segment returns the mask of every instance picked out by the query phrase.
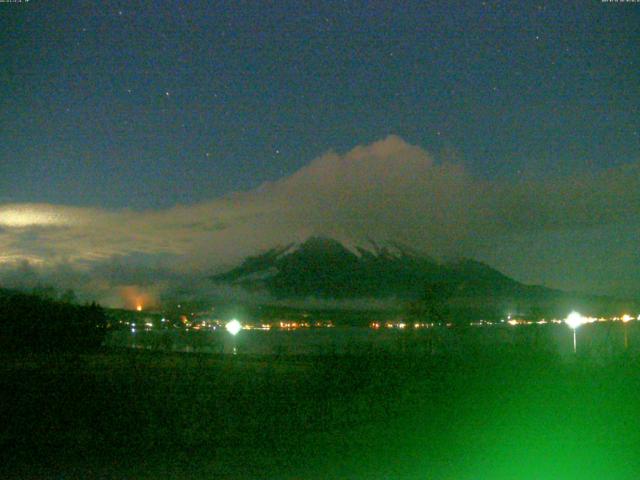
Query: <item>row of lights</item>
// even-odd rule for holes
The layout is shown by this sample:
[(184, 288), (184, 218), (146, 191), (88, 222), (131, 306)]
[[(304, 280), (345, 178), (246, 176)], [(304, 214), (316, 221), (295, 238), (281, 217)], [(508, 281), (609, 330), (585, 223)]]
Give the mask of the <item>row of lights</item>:
[[(577, 351), (577, 341), (576, 330), (581, 326), (588, 323), (592, 323), (600, 320), (590, 317), (586, 317), (574, 311), (569, 314), (565, 320), (565, 323), (573, 330), (573, 349), (575, 354)], [(625, 324), (635, 319), (627, 314), (626, 314), (619, 318), (614, 318), (614, 320), (621, 321)], [(625, 350), (628, 346), (628, 341), (627, 330), (625, 327), (624, 332), (624, 340)], [(636, 319), (640, 321), (640, 314)]]
[[(564, 321), (573, 331), (573, 344), (574, 354), (577, 350), (576, 330), (581, 326), (588, 323), (592, 323), (598, 320), (598, 319), (590, 317), (586, 317), (575, 311), (572, 311)], [(243, 328), (242, 324), (237, 319), (233, 319), (226, 323), (225, 328), (234, 338)], [(634, 319), (630, 315), (626, 314), (619, 318), (622, 322), (626, 323)], [(379, 323), (372, 324), (373, 328), (381, 328)], [(625, 330), (625, 348), (627, 345), (626, 328)], [(132, 332), (135, 332), (135, 324), (132, 324)], [(398, 324), (399, 329), (406, 326), (403, 324)], [(153, 326), (148, 323), (144, 325), (148, 327)], [(420, 327), (420, 324), (416, 324), (415, 327)], [(388, 323), (386, 326), (391, 327)], [(637, 319), (640, 320), (640, 315)], [(234, 348), (234, 354), (236, 349)]]

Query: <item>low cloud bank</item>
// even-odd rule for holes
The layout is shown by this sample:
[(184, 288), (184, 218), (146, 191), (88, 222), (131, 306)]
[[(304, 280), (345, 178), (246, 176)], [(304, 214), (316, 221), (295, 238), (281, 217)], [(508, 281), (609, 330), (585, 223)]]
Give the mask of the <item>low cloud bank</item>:
[[(578, 232), (577, 238), (592, 229), (640, 226), (640, 162), (597, 173), (577, 174), (569, 178), (493, 182), (476, 179), (460, 163), (438, 162), (422, 147), (410, 145), (398, 137), (392, 136), (367, 146), (359, 146), (344, 154), (328, 152), (292, 175), (252, 190), (201, 203), (162, 210), (110, 210), (38, 204), (0, 204), (0, 282), (6, 286), (37, 281), (73, 288), (111, 304), (130, 306), (125, 287), (136, 286), (155, 298), (175, 285), (236, 264), (245, 256), (276, 245), (303, 240), (311, 235), (327, 235), (353, 244), (370, 239), (401, 242), (436, 256), (487, 256), (488, 246), (499, 246), (512, 237), (552, 238), (560, 232)], [(514, 273), (526, 281), (526, 262), (539, 261), (523, 252), (513, 257)]]

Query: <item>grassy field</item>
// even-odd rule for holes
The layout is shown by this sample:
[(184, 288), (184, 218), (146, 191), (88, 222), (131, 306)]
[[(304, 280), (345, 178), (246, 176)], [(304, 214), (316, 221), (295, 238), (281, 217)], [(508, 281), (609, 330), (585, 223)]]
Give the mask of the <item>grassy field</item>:
[(585, 356), (564, 361), (549, 352), (506, 348), (437, 357), (423, 356), (231, 357), (127, 351), (113, 351), (81, 356), (4, 356), (0, 365), (1, 478), (207, 479), (212, 478), (319, 479), (336, 478), (373, 479), (636, 479), (640, 470), (640, 358), (622, 356), (596, 362)]

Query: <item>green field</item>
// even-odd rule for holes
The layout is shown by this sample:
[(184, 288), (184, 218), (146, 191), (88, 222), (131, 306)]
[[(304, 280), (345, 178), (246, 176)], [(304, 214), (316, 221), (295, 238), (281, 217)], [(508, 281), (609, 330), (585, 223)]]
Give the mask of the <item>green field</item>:
[(494, 349), (444, 357), (409, 356), (237, 357), (121, 351), (85, 355), (29, 356), (4, 356), (0, 365), (1, 452), (0, 478), (88, 478), (175, 479), (243, 478), (286, 479), (378, 479), (636, 479), (640, 470), (640, 358), (623, 356), (597, 362), (583, 357), (563, 361), (547, 351)]

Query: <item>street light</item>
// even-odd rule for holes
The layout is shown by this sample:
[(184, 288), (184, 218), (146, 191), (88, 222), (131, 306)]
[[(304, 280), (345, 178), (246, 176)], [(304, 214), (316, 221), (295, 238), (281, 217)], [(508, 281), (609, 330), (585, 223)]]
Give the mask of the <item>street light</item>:
[(577, 351), (576, 336), (576, 329), (580, 326), (586, 322), (583, 316), (577, 312), (574, 311), (569, 314), (565, 320), (565, 322), (573, 331), (573, 343), (574, 355)]
[(632, 320), (631, 316), (627, 314), (624, 314), (621, 319), (623, 323), (624, 337), (624, 347), (626, 351), (628, 348), (628, 338), (627, 327), (627, 323)]
[(229, 333), (235, 337), (239, 332), (242, 328), (242, 326), (240, 322), (236, 319), (233, 319), (226, 324), (226, 329)]
[(240, 331), (242, 327), (241, 323), (236, 319), (232, 319), (232, 320), (228, 322), (225, 326), (226, 330), (232, 335), (233, 339), (233, 355), (237, 355), (236, 336)]

